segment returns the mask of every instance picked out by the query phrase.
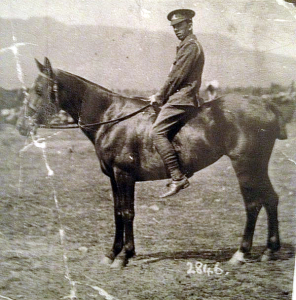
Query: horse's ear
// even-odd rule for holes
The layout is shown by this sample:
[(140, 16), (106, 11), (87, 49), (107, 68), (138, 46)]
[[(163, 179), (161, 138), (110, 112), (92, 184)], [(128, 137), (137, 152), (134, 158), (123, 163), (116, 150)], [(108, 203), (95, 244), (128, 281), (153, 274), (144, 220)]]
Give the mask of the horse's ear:
[(44, 67), (35, 57), (35, 61), (40, 72), (43, 73), (44, 71)]
[(53, 72), (50, 61), (49, 60), (46, 56), (44, 59), (44, 73), (51, 78), (53, 77)]

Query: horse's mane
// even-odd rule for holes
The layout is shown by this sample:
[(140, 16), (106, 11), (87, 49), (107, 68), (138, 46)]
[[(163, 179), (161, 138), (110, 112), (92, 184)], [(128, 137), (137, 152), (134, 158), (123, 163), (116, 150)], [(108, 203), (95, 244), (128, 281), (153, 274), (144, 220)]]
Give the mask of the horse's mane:
[(100, 85), (82, 77), (72, 73), (62, 70), (58, 69), (58, 71), (72, 77), (74, 77), (79, 80), (101, 90), (108, 93), (109, 95), (114, 97), (114, 96), (125, 100), (134, 101), (138, 101), (141, 103), (147, 103), (148, 98), (138, 96), (132, 97), (125, 96), (110, 90)]

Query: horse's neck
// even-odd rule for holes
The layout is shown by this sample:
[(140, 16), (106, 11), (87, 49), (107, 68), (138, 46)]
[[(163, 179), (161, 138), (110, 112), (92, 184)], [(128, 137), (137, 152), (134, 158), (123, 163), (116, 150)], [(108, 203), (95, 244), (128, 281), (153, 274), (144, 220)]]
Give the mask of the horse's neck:
[(60, 107), (64, 110), (68, 112), (77, 123), (80, 116), (82, 117), (88, 122), (94, 121), (94, 117), (96, 120), (102, 116), (102, 115), (111, 104), (111, 99), (110, 95), (112, 92), (86, 80), (75, 75), (68, 73), (64, 71), (58, 70), (57, 75), (57, 80), (60, 87), (59, 93), (59, 97)]
[(79, 117), (79, 112), (81, 108), (82, 99), (81, 99), (80, 95), (84, 93), (85, 88), (75, 77), (63, 71), (59, 70), (56, 73), (56, 77), (58, 85), (58, 100), (60, 108), (70, 114), (73, 119), (77, 122)]
[(79, 118), (82, 123), (89, 124), (96, 123), (116, 118), (122, 114), (127, 114), (136, 110), (147, 104), (138, 99), (128, 98), (115, 93), (107, 89), (89, 81), (73, 74), (64, 71), (58, 70), (57, 75), (58, 84), (60, 85), (59, 100), (61, 108), (69, 113), (77, 124)]

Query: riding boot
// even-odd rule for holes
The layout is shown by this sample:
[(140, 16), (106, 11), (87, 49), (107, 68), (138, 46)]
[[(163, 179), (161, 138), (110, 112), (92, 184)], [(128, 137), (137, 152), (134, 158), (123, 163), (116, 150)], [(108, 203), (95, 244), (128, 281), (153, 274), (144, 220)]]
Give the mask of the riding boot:
[(177, 155), (173, 146), (170, 142), (165, 135), (159, 134), (155, 134), (153, 137), (154, 144), (164, 163), (171, 176), (172, 181), (169, 185), (169, 190), (164, 194), (159, 197), (163, 198), (168, 197), (177, 193), (181, 190), (189, 186), (189, 182), (186, 176), (182, 173), (180, 169)]

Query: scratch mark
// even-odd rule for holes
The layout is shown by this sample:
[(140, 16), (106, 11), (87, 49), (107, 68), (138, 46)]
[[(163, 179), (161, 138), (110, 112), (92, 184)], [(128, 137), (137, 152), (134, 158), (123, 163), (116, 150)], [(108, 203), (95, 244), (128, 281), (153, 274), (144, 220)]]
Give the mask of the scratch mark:
[(138, 5), (139, 12), (141, 17), (146, 18), (150, 18), (151, 11), (148, 10), (144, 8), (143, 7), (142, 1), (144, 0), (135, 0), (137, 7)]
[[(25, 144), (23, 148), (19, 150), (19, 157), (20, 161), (19, 174), (19, 181), (18, 192), (18, 196), (20, 199), (22, 185), (23, 181), (22, 178), (23, 168), (22, 164), (23, 154), (27, 149), (34, 145), (35, 145), (34, 140), (30, 143), (28, 143), (28, 139), (26, 139)], [(44, 138), (35, 138), (35, 143), (37, 140), (37, 144), (38, 144), (40, 140), (47, 140), (61, 133), (61, 131), (57, 131), (59, 132), (55, 132), (55, 133)]]
[(11, 298), (0, 295), (0, 298), (8, 300), (14, 300)]
[[(54, 174), (53, 170), (50, 167), (48, 163), (47, 157), (45, 149), (46, 149), (46, 143), (43, 139), (36, 140), (32, 134), (32, 139), (35, 146), (35, 147), (43, 149), (42, 150), (42, 152), (45, 165), (48, 172), (48, 176), (53, 176)], [(39, 141), (41, 140), (41, 142)]]
[[(77, 284), (84, 285), (90, 287), (98, 292), (101, 296), (105, 297), (106, 300), (119, 300), (119, 299), (109, 294), (103, 289), (97, 286), (90, 285), (85, 283), (76, 282)], [(90, 279), (92, 280), (91, 277)]]
[(118, 299), (110, 295), (104, 290), (103, 289), (96, 286), (93, 286), (89, 285), (90, 287), (99, 292), (100, 295), (105, 297), (106, 300), (116, 300)]
[[(60, 242), (62, 247), (63, 253), (63, 259), (65, 271), (65, 277), (69, 282), (71, 288), (70, 289), (70, 294), (64, 297), (63, 296), (63, 300), (68, 298), (72, 300), (72, 299), (76, 299), (76, 289), (75, 282), (71, 279), (69, 266), (68, 265), (68, 259), (66, 254), (66, 250), (64, 241), (65, 233), (62, 222), (61, 216), (57, 194), (54, 184), (51, 182), (52, 185), (53, 195), (54, 200), (58, 216), (59, 223), (60, 227), (59, 232), (60, 238)], [(48, 175), (49, 177), (53, 175), (54, 175), (54, 173), (49, 166), (47, 161), (45, 149), (46, 149), (46, 145), (45, 142), (41, 142), (43, 143), (41, 147), (43, 152), (43, 156), (45, 164), (48, 170)]]
[(17, 75), (19, 80), (22, 85), (23, 92), (24, 92), (26, 96), (26, 87), (24, 81), (23, 71), (22, 70), (19, 56), (20, 56), (18, 49), (19, 47), (27, 45), (33, 45), (37, 46), (36, 44), (30, 43), (26, 43), (24, 42), (18, 43), (17, 40), (16, 36), (15, 36), (12, 23), (11, 22), (12, 31), (12, 35), (13, 43), (11, 46), (0, 49), (0, 53), (2, 53), (8, 51), (12, 51), (13, 54), (15, 58), (16, 63)]
[[(55, 188), (53, 182), (51, 182), (53, 190), (53, 194), (56, 207), (58, 215), (60, 225), (60, 229), (59, 231), (60, 235), (60, 239), (61, 245), (63, 249), (63, 258), (65, 270), (65, 278), (68, 280), (71, 287), (70, 291), (70, 295), (63, 297), (65, 298), (76, 299), (76, 289), (75, 282), (71, 280), (70, 273), (67, 261), (66, 251), (64, 243), (64, 234), (65, 236), (64, 230), (62, 224), (59, 206)], [(17, 39), (14, 33), (13, 25), (11, 21), (13, 44), (9, 47), (4, 48), (0, 49), (0, 53), (11, 50), (14, 55), (16, 63), (17, 75), (19, 80), (22, 85), (23, 92), (25, 96), (25, 100), (28, 95), (24, 80), (24, 76), (19, 57), (19, 53), (18, 48), (19, 47), (31, 44), (32, 43), (17, 43)], [(54, 174), (53, 170), (49, 166), (46, 153), (46, 144), (45, 139), (37, 139), (31, 134), (32, 141), (34, 146), (42, 149), (43, 159), (48, 172), (48, 177), (52, 177)], [(0, 295), (0, 299), (1, 298), (9, 300), (14, 300), (9, 298)], [(24, 145), (26, 146), (19, 152), (22, 153), (26, 148), (27, 150), (28, 145)], [(20, 179), (19, 191), (20, 193), (21, 177)], [(22, 169), (20, 167), (20, 176)]]
[[(58, 199), (57, 197), (57, 193), (53, 182), (50, 183), (52, 184), (53, 196), (58, 216), (59, 223), (60, 227), (59, 232), (60, 238), (60, 242), (62, 247), (63, 253), (63, 259), (65, 270), (65, 278), (69, 281), (70, 287), (70, 294), (67, 296), (63, 297), (63, 299), (67, 299), (68, 298), (72, 300), (72, 299), (76, 299), (76, 289), (75, 282), (71, 279), (69, 266), (68, 265), (68, 259), (66, 254), (66, 250), (64, 241), (65, 233), (62, 222), (61, 216)], [(53, 175), (54, 173), (50, 168), (47, 162), (46, 154), (45, 152), (46, 146), (45, 142), (42, 142), (45, 144), (44, 148), (42, 143), (41, 149), (42, 147), (44, 161), (46, 166), (48, 170), (48, 175), (49, 177)]]
[(289, 10), (289, 11), (294, 18), (296, 19), (295, 9), (293, 8), (295, 8), (293, 3), (288, 3), (284, 0), (276, 0), (276, 1), (279, 5), (284, 7)]
[[(61, 133), (63, 131), (59, 131), (51, 135), (47, 136), (43, 138), (37, 138), (37, 143), (39, 143), (39, 141), (43, 140), (47, 140)], [(20, 150), (18, 151), (23, 152), (24, 152), (30, 147), (36, 144), (34, 142), (33, 140), (31, 143), (27, 144)]]
[(68, 260), (66, 252), (65, 243), (64, 241), (65, 237), (65, 232), (63, 228), (62, 220), (60, 210), (56, 189), (55, 188), (53, 182), (51, 182), (53, 191), (53, 196), (58, 216), (59, 223), (60, 227), (59, 232), (60, 238), (60, 242), (62, 247), (63, 253), (63, 259), (65, 271), (65, 277), (68, 281), (70, 285), (70, 294), (62, 298), (65, 299), (76, 299), (76, 287), (75, 283), (76, 282), (71, 279), (70, 270), (68, 264)]
[(20, 153), (24, 152), (33, 145), (34, 145), (34, 142), (32, 142), (28, 144), (24, 144), (26, 145), (21, 149), (19, 151)]
[[(70, 270), (68, 264), (68, 259), (66, 254), (65, 241), (64, 243), (65, 235), (65, 230), (64, 232), (61, 216), (58, 199), (56, 190), (53, 181), (51, 180), (54, 201), (58, 217), (60, 230), (59, 228), (60, 242), (62, 247), (63, 253), (63, 259), (65, 271), (65, 278), (69, 281), (70, 287), (70, 294), (64, 297), (63, 296), (63, 300), (68, 298), (72, 300), (77, 298), (76, 295), (76, 290), (75, 281), (72, 280), (70, 274)], [(48, 172), (47, 176), (51, 179), (54, 174), (54, 171), (50, 168), (47, 157), (46, 150), (46, 139), (44, 138), (38, 138), (40, 139), (35, 138), (33, 134), (31, 134), (32, 141), (29, 145), (25, 145), (20, 151), (20, 153), (23, 153), (29, 146), (33, 145), (37, 148), (39, 148), (42, 150), (43, 158), (46, 167)], [(52, 136), (56, 135), (60, 132), (58, 132), (52, 135)]]
[(281, 45), (281, 46), (268, 49), (264, 51), (260, 51), (263, 53), (271, 51), (278, 49), (281, 49), (287, 47), (291, 45), (294, 45), (295, 43), (296, 42), (292, 42), (284, 45)]
[[(28, 45), (30, 45), (39, 46), (36, 44), (24, 42), (18, 42), (20, 43), (15, 43), (8, 47), (5, 47), (0, 49), (0, 53), (10, 50), (12, 51), (14, 55), (19, 55), (18, 51), (18, 47)], [(13, 35), (13, 40), (16, 41), (16, 37), (14, 36)]]
[(289, 161), (295, 164), (296, 166), (296, 161), (290, 158), (287, 154), (282, 151), (281, 152), (287, 159)]
[(291, 20), (279, 19), (269, 19), (271, 18), (267, 19), (268, 21), (283, 22), (290, 22), (288, 23), (293, 22), (295, 22)]
[(159, 224), (160, 223), (155, 217), (151, 218), (157, 223)]
[(23, 182), (22, 178), (23, 170), (22, 161), (23, 155), (22, 157), (23, 151), (22, 151), (24, 148), (25, 150), (28, 145), (27, 144), (28, 139), (26, 139), (25, 144), (25, 145), (19, 152), (19, 158), (20, 162), (19, 169), (19, 176), (18, 193), (18, 198), (22, 197), (21, 196), (22, 182)]

